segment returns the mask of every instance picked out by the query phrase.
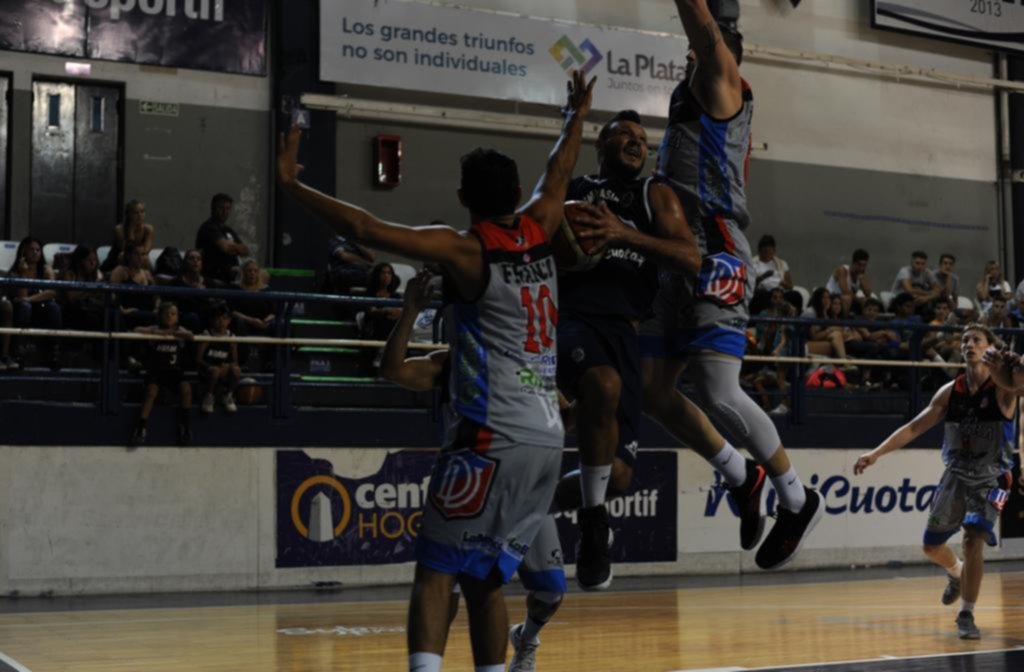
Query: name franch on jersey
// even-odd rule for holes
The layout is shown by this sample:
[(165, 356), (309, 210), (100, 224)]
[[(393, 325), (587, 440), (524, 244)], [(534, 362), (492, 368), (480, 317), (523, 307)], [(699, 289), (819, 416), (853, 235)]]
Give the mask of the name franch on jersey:
[[(622, 203), (618, 194), (607, 188), (602, 187), (587, 194), (584, 200), (595, 205), (603, 201), (620, 205), (624, 208), (628, 208), (632, 203)], [(619, 259), (633, 263), (639, 268), (647, 261), (643, 255), (629, 248), (610, 248), (605, 254), (605, 258)], [(619, 216), (618, 218), (627, 226), (635, 230), (639, 229), (634, 222)], [(631, 192), (626, 194), (631, 197)]]
[(529, 284), (548, 280), (556, 276), (556, 269), (553, 257), (549, 256), (529, 264), (529, 255), (524, 253), (525, 266), (511, 263), (503, 263), (499, 264), (504, 281), (509, 284)]

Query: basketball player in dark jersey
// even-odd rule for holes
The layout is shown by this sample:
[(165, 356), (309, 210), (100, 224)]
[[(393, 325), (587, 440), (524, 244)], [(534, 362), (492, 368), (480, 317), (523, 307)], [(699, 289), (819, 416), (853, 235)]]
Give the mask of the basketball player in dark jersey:
[(148, 420), (161, 389), (165, 389), (177, 394), (180, 402), (178, 417), (178, 444), (184, 446), (191, 443), (192, 436), (190, 422), (191, 384), (183, 379), (184, 358), (187, 342), (193, 340), (193, 334), (178, 324), (178, 307), (172, 302), (167, 301), (160, 304), (158, 311), (159, 325), (136, 327), (135, 332), (169, 336), (174, 338), (148, 341), (144, 385), (145, 395), (140, 411), (140, 416), (129, 443), (133, 447), (144, 444), (146, 440)]
[[(410, 603), (408, 632), (409, 670), (438, 672), (447, 636), (449, 603), (457, 580), (468, 604), (472, 648), (477, 672), (503, 672), (509, 622), (502, 589), (540, 531), (556, 486), (564, 437), (555, 384), (557, 301), (557, 278), (548, 240), (562, 223), (565, 193), (579, 154), (584, 119), (590, 108), (594, 81), (574, 72), (565, 109), (563, 130), (533, 195), (525, 205), (517, 208), (522, 193), (514, 160), (494, 151), (477, 150), (463, 158), (459, 198), (470, 214), (470, 231), (462, 234), (446, 226), (411, 227), (384, 222), (363, 209), (321, 193), (299, 182), (298, 157), (301, 131), (295, 127), (279, 141), (277, 180), (290, 196), (329, 223), (337, 233), (365, 246), (439, 264), (456, 297), (452, 308), (450, 432), (435, 469), (416, 547), (416, 570)], [(455, 491), (471, 487), (469, 498)]]
[[(926, 409), (891, 435), (875, 449), (860, 456), (854, 468), (855, 474), (861, 474), (882, 456), (905, 446), (941, 422), (945, 425), (942, 456), (946, 468), (933, 498), (923, 541), (923, 553), (948, 573), (947, 584), (942, 596), (942, 604), (951, 605), (961, 596), (960, 610), (956, 620), (959, 636), (964, 639), (977, 639), (981, 636), (972, 616), (983, 578), (983, 552), (985, 545), (996, 546), (995, 528), (1000, 514), (1009, 496), (1009, 473), (1012, 468), (1014, 428), (1013, 423), (1017, 397), (1024, 383), (1024, 370), (1016, 356), (996, 350), (997, 340), (989, 329), (979, 324), (965, 326), (961, 339), (961, 349), (967, 370), (939, 389)], [(964, 533), (962, 562), (946, 542), (962, 528)]]
[(681, 273), (697, 274), (700, 263), (699, 252), (675, 194), (665, 183), (642, 175), (648, 151), (647, 136), (636, 111), (621, 111), (601, 129), (596, 145), (600, 174), (578, 177), (570, 183), (566, 198), (592, 204), (581, 221), (591, 227), (579, 236), (596, 241), (604, 256), (592, 270), (562, 272), (559, 277), (558, 374), (559, 389), (576, 402), (577, 429), (581, 466), (579, 475), (571, 474), (560, 484), (556, 507), (562, 510), (577, 508), (581, 536), (577, 559), (577, 583), (585, 590), (605, 590), (612, 581), (609, 551), (609, 524), (604, 502), (608, 493), (625, 494), (632, 477), (642, 405), (642, 387), (637, 330), (640, 321), (651, 317), (651, 306), (658, 288), (658, 264)]
[[(204, 341), (196, 348), (196, 362), (200, 377), (205, 386), (205, 393), (200, 408), (201, 413), (208, 415), (213, 413), (217, 389), (222, 386), (224, 390), (222, 399), (226, 411), (230, 414), (237, 412), (237, 406), (234, 400), (234, 392), (241, 377), (241, 369), (239, 365), (237, 343), (213, 342)], [(203, 333), (208, 336), (229, 337), (233, 335), (230, 330), (231, 312), (226, 303), (220, 302), (212, 309), (210, 317), (211, 328)]]
[[(664, 273), (655, 309), (656, 318), (642, 327), (645, 411), (683, 442), (691, 446), (721, 473), (741, 511), (741, 547), (748, 551), (758, 545), (764, 525), (764, 492), (766, 476), (770, 478), (778, 496), (778, 519), (755, 557), (762, 569), (778, 568), (792, 560), (823, 513), (821, 495), (805, 487), (791, 464), (771, 418), (738, 385), (745, 346), (745, 329), (755, 282), (750, 247), (743, 232), (750, 222), (745, 186), (751, 140), (752, 94), (739, 73), (743, 39), (735, 27), (739, 16), (738, 0), (717, 0), (713, 16), (707, 0), (675, 0), (690, 47), (686, 75), (672, 95), (668, 126), (660, 149), (658, 171), (674, 189), (701, 248), (704, 263), (696, 280)], [(684, 368), (694, 384), (701, 407), (752, 454), (757, 463), (745, 460), (724, 438), (714, 436), (707, 418), (676, 389)]]

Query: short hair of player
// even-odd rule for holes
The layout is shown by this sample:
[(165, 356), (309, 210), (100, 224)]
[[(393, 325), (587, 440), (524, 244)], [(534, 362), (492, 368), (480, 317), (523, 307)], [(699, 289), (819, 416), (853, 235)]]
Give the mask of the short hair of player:
[(610, 134), (613, 126), (618, 122), (625, 121), (635, 123), (641, 126), (643, 125), (641, 116), (634, 110), (623, 110), (618, 112), (615, 116), (603, 125), (599, 133), (597, 143), (601, 144), (605, 142)]
[(516, 162), (510, 157), (492, 149), (478, 148), (461, 158), (461, 187), (462, 199), (471, 212), (482, 217), (504, 216), (514, 212), (518, 204), (520, 182)]
[(970, 323), (963, 328), (962, 334), (966, 334), (971, 331), (975, 331), (984, 334), (989, 345), (994, 346), (998, 348), (1002, 348), (1004, 344), (1000, 338), (995, 335), (989, 327), (979, 323)]

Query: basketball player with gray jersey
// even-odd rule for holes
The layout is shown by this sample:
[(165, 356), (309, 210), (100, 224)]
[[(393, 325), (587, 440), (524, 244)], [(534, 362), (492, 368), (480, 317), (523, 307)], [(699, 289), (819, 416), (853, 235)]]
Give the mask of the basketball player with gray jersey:
[[(765, 569), (779, 568), (794, 558), (822, 513), (821, 496), (803, 486), (784, 449), (772, 420), (738, 385), (745, 346), (745, 329), (755, 281), (750, 248), (743, 231), (750, 223), (745, 187), (750, 148), (753, 101), (751, 90), (738, 72), (742, 56), (742, 37), (735, 26), (740, 14), (737, 0), (719, 0), (711, 13), (708, 0), (675, 0), (690, 47), (686, 76), (672, 94), (668, 126), (660, 149), (658, 169), (680, 199), (703, 254), (703, 266), (696, 280), (673, 274), (663, 274), (661, 291), (655, 305), (656, 319), (642, 327), (645, 411), (683, 442), (692, 446), (721, 473), (741, 511), (741, 546), (748, 550), (756, 547), (764, 528), (764, 492), (766, 476), (770, 477), (778, 496), (778, 519), (756, 556), (757, 565)], [(695, 385), (700, 405), (733, 439), (748, 449), (757, 462), (745, 461), (732, 445), (715, 435), (707, 418), (675, 388), (684, 368)]]
[(415, 228), (383, 222), (364, 210), (311, 189), (298, 181), (299, 128), (281, 137), (278, 155), (278, 182), (297, 201), (330, 223), (339, 234), (368, 246), (440, 265), (453, 291), (450, 394), (454, 418), (433, 475), (416, 547), (416, 569), (409, 611), (408, 670), (439, 672), (447, 634), (450, 595), (457, 580), (468, 605), (471, 641), (476, 672), (503, 672), (509, 622), (501, 589), (522, 561), (545, 519), (557, 481), (564, 437), (555, 384), (557, 304), (557, 277), (548, 241), (563, 219), (565, 192), (579, 153), (584, 119), (590, 108), (594, 82), (575, 72), (570, 86), (563, 130), (531, 200), (517, 210), (522, 193), (514, 160), (492, 150), (477, 150), (463, 158), (459, 199), (470, 213), (470, 230), (463, 234), (443, 225)]
[[(943, 604), (952, 605), (962, 593), (960, 610), (956, 620), (959, 636), (964, 639), (976, 639), (981, 636), (972, 616), (983, 576), (983, 551), (985, 545), (996, 546), (995, 528), (1000, 513), (1009, 497), (1009, 476), (1012, 466), (1016, 398), (1024, 382), (1024, 370), (1016, 356), (996, 349), (997, 340), (989, 329), (979, 324), (965, 326), (961, 339), (961, 349), (967, 370), (939, 389), (926, 409), (891, 435), (875, 449), (860, 456), (853, 470), (859, 475), (884, 455), (904, 447), (939, 423), (944, 422), (942, 458), (946, 467), (932, 501), (923, 541), (923, 553), (948, 572), (947, 584), (942, 596)], [(946, 542), (962, 528), (964, 532), (963, 545), (964, 560), (960, 560)]]

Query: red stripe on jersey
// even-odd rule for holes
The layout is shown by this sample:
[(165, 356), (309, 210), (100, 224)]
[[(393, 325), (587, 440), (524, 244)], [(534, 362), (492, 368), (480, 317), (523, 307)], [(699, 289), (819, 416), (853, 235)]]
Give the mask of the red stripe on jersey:
[(474, 453), (483, 455), (489, 451), (493, 437), (493, 431), (484, 427), (480, 427), (477, 433), (475, 441), (472, 447)]
[(548, 241), (544, 231), (538, 222), (526, 214), (521, 214), (517, 217), (515, 226), (509, 227), (501, 226), (490, 221), (483, 221), (476, 224), (474, 229), (482, 239), (485, 249), (489, 250), (518, 251), (530, 249)]
[(724, 218), (720, 212), (714, 215), (714, 222), (715, 220), (723, 239), (725, 253), (733, 254), (735, 250), (735, 242), (730, 234)]

